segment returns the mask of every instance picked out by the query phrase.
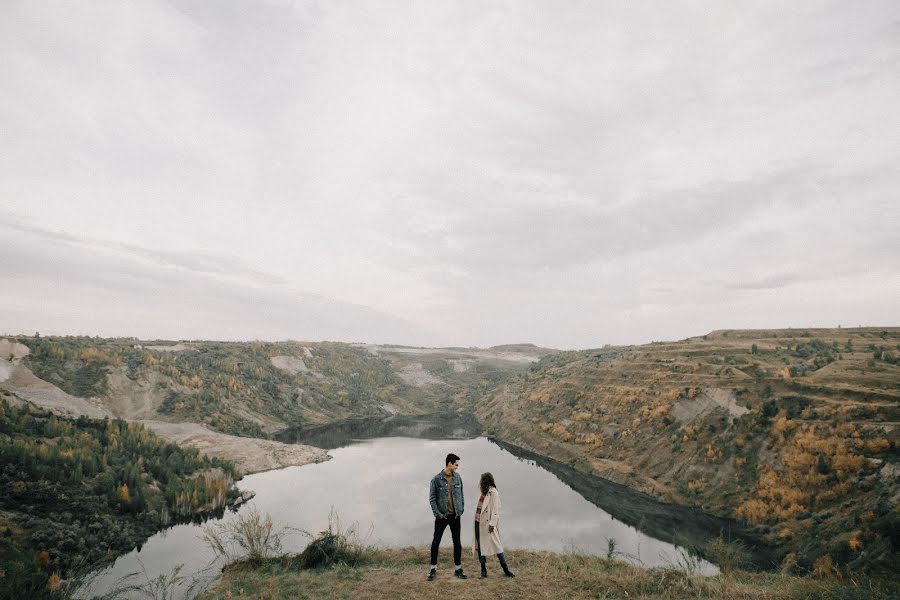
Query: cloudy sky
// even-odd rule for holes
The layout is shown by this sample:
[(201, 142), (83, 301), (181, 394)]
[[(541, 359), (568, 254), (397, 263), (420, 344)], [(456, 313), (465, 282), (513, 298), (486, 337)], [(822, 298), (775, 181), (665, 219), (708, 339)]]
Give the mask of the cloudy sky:
[(170, 338), (347, 340), (434, 345), (487, 345), (520, 341), (573, 349), (687, 337), (719, 328), (900, 325), (900, 2), (505, 2), (163, 1), (57, 2), (5, 0), (0, 12), (0, 332), (78, 333)]

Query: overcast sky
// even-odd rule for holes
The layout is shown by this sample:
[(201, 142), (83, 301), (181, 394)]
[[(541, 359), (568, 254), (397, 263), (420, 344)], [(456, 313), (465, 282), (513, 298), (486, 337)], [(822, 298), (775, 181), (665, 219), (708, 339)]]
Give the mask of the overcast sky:
[(0, 332), (77, 333), (171, 338), (344, 340), (463, 346), (526, 342), (568, 349), (679, 338), (723, 328), (900, 325), (900, 2), (491, 2), (487, 1), (275, 2), (56, 2), (5, 0), (0, 12)]

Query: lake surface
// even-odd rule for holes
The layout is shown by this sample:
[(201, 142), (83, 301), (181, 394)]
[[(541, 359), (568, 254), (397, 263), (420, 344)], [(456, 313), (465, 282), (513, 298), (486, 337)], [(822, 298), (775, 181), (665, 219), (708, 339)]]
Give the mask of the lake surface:
[[(257, 496), (248, 503), (280, 525), (315, 533), (327, 528), (332, 510), (344, 525), (357, 524), (367, 543), (384, 547), (429, 546), (434, 523), (428, 500), (428, 482), (443, 466), (445, 454), (453, 452), (459, 455), (465, 495), (462, 536), (464, 552), (469, 552), (473, 536), (473, 523), (480, 473), (493, 472), (502, 500), (501, 534), (511, 566), (515, 568), (515, 549), (576, 550), (606, 556), (609, 539), (615, 540), (618, 557), (652, 567), (678, 565), (684, 552), (672, 543), (679, 529), (696, 529), (693, 536), (708, 537), (720, 522), (693, 524), (690, 512), (656, 503), (623, 487), (596, 488), (596, 479), (565, 473), (567, 467), (482, 438), (471, 422), (450, 420), (441, 434), (441, 421), (426, 419), (379, 420), (378, 427), (363, 420), (309, 431), (307, 442), (331, 448), (332, 461), (245, 476), (238, 487), (255, 491)], [(201, 539), (203, 527), (237, 518), (237, 514), (227, 511), (220, 521), (176, 526), (153, 536), (141, 549), (122, 556), (96, 581), (91, 593), (105, 591), (125, 574), (144, 571), (150, 579), (184, 565), (182, 574), (198, 573), (211, 563), (213, 555)], [(438, 568), (451, 569), (452, 558), (449, 530), (444, 539)], [(309, 538), (297, 534), (286, 537), (284, 551), (300, 551)], [(619, 520), (597, 505), (611, 499)], [(403, 436), (389, 437), (394, 426), (409, 434), (435, 438)], [(701, 561), (701, 572), (716, 573), (715, 566)], [(305, 434), (291, 431), (290, 437), (297, 440)], [(218, 568), (211, 568), (208, 576), (218, 575)]]

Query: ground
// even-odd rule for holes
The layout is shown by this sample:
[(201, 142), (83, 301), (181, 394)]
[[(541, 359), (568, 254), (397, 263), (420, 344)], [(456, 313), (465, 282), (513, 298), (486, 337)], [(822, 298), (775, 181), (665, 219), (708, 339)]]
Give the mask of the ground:
[(239, 564), (228, 567), (220, 581), (202, 596), (201, 600), (247, 598), (272, 599), (330, 599), (375, 600), (453, 598), (500, 600), (530, 598), (557, 599), (651, 599), (710, 598), (740, 600), (871, 598), (878, 599), (896, 598), (900, 592), (895, 583), (883, 582), (878, 585), (822, 580), (777, 574), (736, 573), (728, 576), (705, 577), (672, 570), (647, 570), (618, 561), (580, 555), (511, 550), (507, 552), (510, 566), (517, 576), (513, 579), (504, 578), (496, 560), (489, 560), (489, 578), (479, 579), (477, 560), (464, 550), (463, 565), (470, 579), (457, 580), (446, 560), (447, 549), (436, 581), (426, 582), (428, 551), (425, 547), (375, 551), (364, 566), (354, 568), (342, 567), (321, 571), (304, 571), (293, 568), (289, 558), (271, 561), (259, 567)]

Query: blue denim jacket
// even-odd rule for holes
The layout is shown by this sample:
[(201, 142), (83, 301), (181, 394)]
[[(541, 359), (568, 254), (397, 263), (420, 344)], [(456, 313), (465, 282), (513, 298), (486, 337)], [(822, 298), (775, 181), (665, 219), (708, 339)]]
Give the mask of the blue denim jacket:
[[(429, 499), (433, 514), (437, 518), (447, 514), (448, 498), (448, 483), (442, 470), (431, 480), (430, 485)], [(462, 479), (458, 473), (454, 472), (453, 477), (453, 502), (456, 516), (461, 516), (464, 511), (464, 499)]]

